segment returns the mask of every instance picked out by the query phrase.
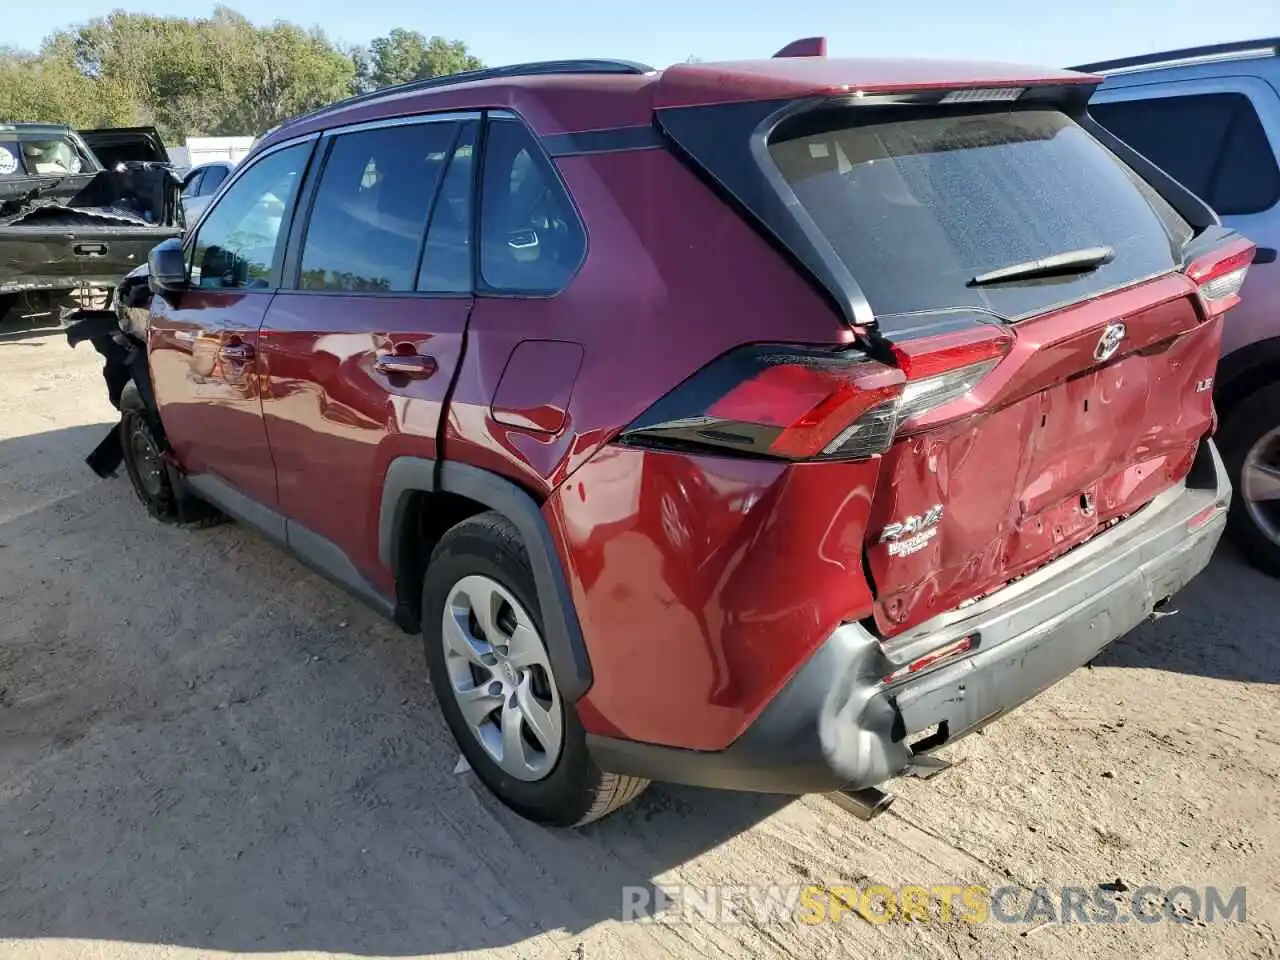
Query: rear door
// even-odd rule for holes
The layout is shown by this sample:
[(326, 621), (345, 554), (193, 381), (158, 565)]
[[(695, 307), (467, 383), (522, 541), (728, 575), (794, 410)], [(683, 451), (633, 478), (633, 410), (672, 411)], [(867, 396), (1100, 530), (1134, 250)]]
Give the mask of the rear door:
[(276, 480), (263, 423), (260, 390), (259, 329), (278, 284), (289, 220), (315, 142), (310, 140), (277, 148), (253, 160), (198, 225), (189, 242), (192, 287), (173, 303), (154, 297), (149, 346), (152, 377), (166, 432), (180, 460), (191, 473), (211, 473), (262, 505), (276, 505)]
[(472, 161), (479, 116), (449, 113), (332, 131), (321, 139), (319, 173), (306, 216), (296, 224), (287, 270), (288, 287), (272, 300), (261, 332), (266, 428), (277, 469), (281, 508), (289, 521), (291, 542), (297, 526), (336, 545), (370, 582), (379, 582), (376, 521), (383, 477), (392, 458), (402, 454), (435, 458), (445, 400), (462, 350), (471, 304), (471, 225)]
[[(1201, 310), (1194, 285), (1180, 271), (1192, 230), (1165, 201), (1065, 114), (1049, 108), (852, 107), (799, 121), (770, 144), (772, 158), (802, 209), (856, 280), (908, 381), (899, 409), (896, 440), (883, 456), (864, 546), (881, 632), (891, 635), (994, 590), (1049, 561), (1138, 509), (1186, 476), (1199, 443), (1212, 428), (1211, 382), (1219, 348), (1220, 323)], [(1036, 269), (1036, 261), (1059, 254), (1080, 265), (1056, 270)]]
[(1257, 267), (1249, 273), (1241, 305), (1225, 324), (1223, 346), (1224, 356), (1274, 330), (1280, 301), (1280, 264), (1275, 259), (1280, 242), (1280, 94), (1271, 85), (1255, 77), (1227, 76), (1214, 78), (1111, 86), (1105, 83), (1089, 104), (1090, 113), (1119, 137), (1210, 204), (1226, 224), (1259, 244)]

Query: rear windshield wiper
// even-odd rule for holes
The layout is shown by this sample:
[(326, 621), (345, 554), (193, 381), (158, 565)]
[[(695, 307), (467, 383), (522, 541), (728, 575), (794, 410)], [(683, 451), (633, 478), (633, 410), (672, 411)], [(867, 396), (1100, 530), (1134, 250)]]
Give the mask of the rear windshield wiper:
[(1115, 253), (1111, 247), (1099, 246), (1064, 252), (1037, 259), (1016, 263), (974, 276), (966, 283), (969, 287), (995, 284), (1045, 276), (1088, 272), (1114, 259)]

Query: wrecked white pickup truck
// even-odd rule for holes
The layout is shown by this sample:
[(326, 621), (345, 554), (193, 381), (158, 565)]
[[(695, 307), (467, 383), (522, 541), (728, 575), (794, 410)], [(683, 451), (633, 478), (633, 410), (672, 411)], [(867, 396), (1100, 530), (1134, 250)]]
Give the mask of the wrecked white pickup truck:
[(23, 296), (53, 305), (96, 292), (109, 294), (124, 275), (145, 261), (149, 250), (162, 240), (182, 234), (181, 181), (168, 164), (168, 157), (154, 128), (109, 129), (79, 134), (61, 125), (0, 123), (0, 321)]

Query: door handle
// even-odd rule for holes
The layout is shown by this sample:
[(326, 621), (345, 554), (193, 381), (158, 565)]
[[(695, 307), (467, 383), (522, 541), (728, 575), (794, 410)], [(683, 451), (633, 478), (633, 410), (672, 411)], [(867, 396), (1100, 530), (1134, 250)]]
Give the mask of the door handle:
[(414, 379), (424, 379), (433, 375), (437, 369), (437, 363), (434, 357), (404, 351), (405, 345), (397, 345), (396, 352), (379, 355), (374, 362), (374, 369), (379, 373), (403, 376)]
[(223, 346), (220, 351), (221, 358), (230, 362), (243, 363), (250, 362), (256, 354), (252, 345), (244, 343), (230, 343)]

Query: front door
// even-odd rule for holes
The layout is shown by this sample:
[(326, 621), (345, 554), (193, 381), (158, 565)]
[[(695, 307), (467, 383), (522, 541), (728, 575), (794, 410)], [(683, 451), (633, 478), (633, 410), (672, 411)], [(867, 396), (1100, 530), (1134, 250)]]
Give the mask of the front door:
[(277, 470), (281, 511), (288, 520), (290, 544), (308, 542), (314, 552), (318, 536), (336, 547), (366, 580), (386, 592), (390, 577), (377, 560), (377, 520), (383, 477), (396, 455), (436, 458), (442, 411), (460, 358), (471, 305), (470, 208), (473, 148), (478, 118), (455, 114), (422, 117), (325, 135), (317, 151), (320, 174), (307, 215), (298, 219), (281, 289), (268, 308), (259, 346), (263, 357), (265, 426)]
[(277, 501), (275, 474), (262, 417), (259, 330), (276, 289), (285, 236), (297, 193), (313, 144), (307, 141), (265, 154), (245, 169), (199, 225), (189, 246), (191, 270), (190, 289), (173, 299), (154, 298), (150, 342), (150, 365), (160, 414), (176, 456), (190, 474), (212, 474), (263, 505), (274, 506)]

